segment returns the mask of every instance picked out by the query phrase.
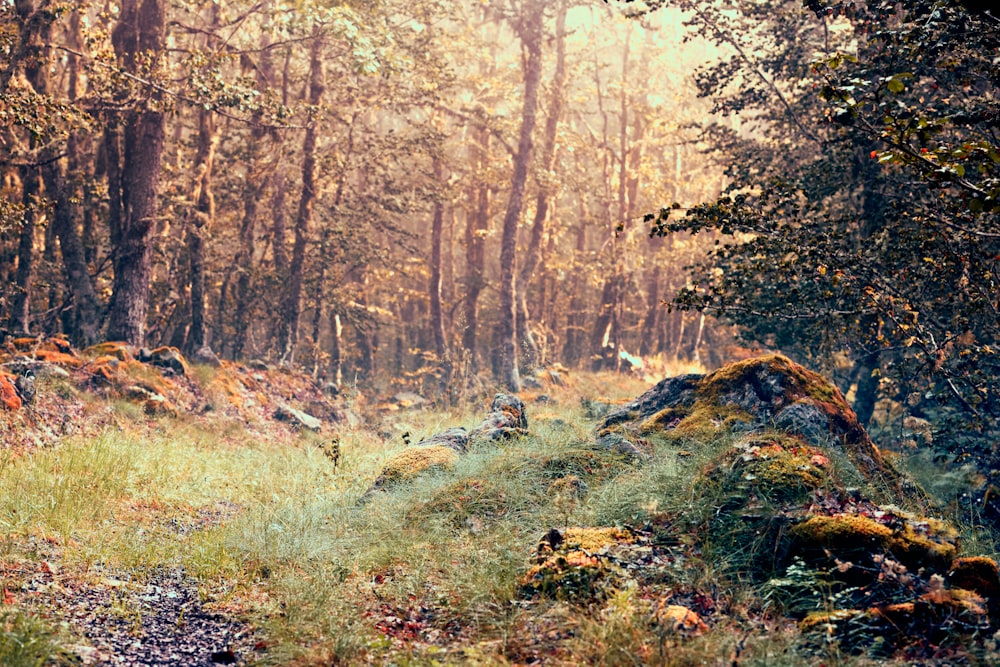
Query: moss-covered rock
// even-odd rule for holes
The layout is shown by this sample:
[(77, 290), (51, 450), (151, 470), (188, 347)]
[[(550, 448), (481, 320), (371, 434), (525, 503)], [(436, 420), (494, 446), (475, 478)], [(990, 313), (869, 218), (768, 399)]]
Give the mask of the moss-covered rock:
[(972, 591), (984, 597), (989, 603), (991, 610), (995, 613), (1000, 610), (1000, 568), (995, 560), (989, 557), (975, 556), (956, 559), (950, 566), (947, 577), (950, 586)]
[(826, 379), (779, 354), (771, 354), (731, 364), (707, 375), (689, 375), (665, 379), (641, 396), (607, 415), (597, 428), (598, 437), (613, 430), (632, 430), (644, 434), (667, 432), (683, 436), (690, 441), (709, 441), (721, 433), (776, 430), (790, 434), (813, 446), (831, 445), (844, 451), (863, 477), (874, 485), (922, 502), (922, 493), (892, 467), (874, 445), (840, 391)]
[(628, 582), (629, 578), (623, 569), (604, 556), (578, 549), (560, 551), (539, 557), (536, 562), (519, 581), (519, 593), (524, 598), (543, 597), (582, 604), (586, 604), (604, 601)]
[(410, 480), (425, 472), (434, 469), (444, 469), (453, 466), (459, 455), (451, 448), (441, 445), (431, 445), (429, 446), (413, 446), (405, 448), (394, 455), (389, 459), (373, 485), (377, 488), (384, 488), (391, 485)]
[(958, 533), (953, 527), (937, 519), (919, 519), (900, 513), (878, 512), (871, 515), (843, 514), (831, 516), (816, 515), (791, 528), (790, 533), (794, 541), (793, 552), (809, 554), (829, 554), (842, 560), (871, 560), (873, 556), (888, 554), (910, 569), (923, 568), (932, 572), (945, 572), (958, 552)]

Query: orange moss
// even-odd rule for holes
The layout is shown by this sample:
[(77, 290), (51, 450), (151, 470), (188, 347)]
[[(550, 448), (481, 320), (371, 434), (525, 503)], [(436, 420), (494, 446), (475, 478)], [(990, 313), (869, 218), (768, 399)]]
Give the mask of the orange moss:
[(579, 550), (560, 552), (547, 557), (531, 568), (519, 581), (520, 593), (522, 597), (533, 597), (540, 596), (584, 604), (606, 600), (613, 592), (627, 581), (627, 576), (622, 569), (608, 560)]
[(706, 633), (709, 629), (707, 625), (697, 613), (684, 606), (672, 604), (665, 604), (661, 601), (654, 612), (654, 621), (656, 625), (685, 636), (691, 637), (700, 636)]
[(18, 393), (14, 384), (14, 376), (0, 372), (0, 403), (7, 409), (13, 411), (19, 410), (22, 406), (22, 401)]
[(846, 621), (855, 618), (864, 613), (862, 611), (850, 609), (845, 610), (823, 611), (810, 612), (799, 624), (800, 630), (806, 632), (820, 629), (829, 630)]
[(993, 606), (1000, 604), (1000, 570), (996, 561), (991, 558), (978, 556), (959, 558), (954, 561), (949, 569), (948, 576), (949, 583), (953, 587), (972, 591), (989, 599)]
[(86, 357), (93, 358), (99, 358), (110, 357), (122, 361), (129, 361), (134, 358), (127, 343), (121, 342), (103, 342), (84, 349), (81, 354)]
[(82, 365), (83, 362), (75, 355), (53, 350), (47, 350), (41, 349), (34, 352), (34, 358), (44, 362), (72, 368), (76, 368)]
[(984, 599), (973, 592), (960, 589), (941, 589), (929, 591), (913, 602), (899, 603), (870, 609), (866, 612), (871, 618), (887, 620), (894, 628), (907, 628), (910, 634), (914, 631), (929, 632), (937, 631), (945, 621), (960, 621), (968, 628), (975, 627), (985, 621), (986, 611)]

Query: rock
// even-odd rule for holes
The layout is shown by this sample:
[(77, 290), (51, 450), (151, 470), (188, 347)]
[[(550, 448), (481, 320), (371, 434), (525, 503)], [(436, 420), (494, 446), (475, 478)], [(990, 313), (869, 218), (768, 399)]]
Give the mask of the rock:
[(469, 435), (471, 439), (477, 439), (492, 442), (527, 433), (527, 423), (526, 410), (522, 401), (516, 396), (509, 394), (497, 393), (491, 404), (490, 411), (485, 420), (471, 431)]
[(774, 417), (774, 427), (779, 430), (800, 435), (811, 444), (817, 446), (824, 446), (835, 442), (830, 431), (829, 417), (813, 403), (805, 400), (799, 400), (780, 410)]
[(270, 367), (265, 361), (258, 359), (252, 359), (247, 362), (247, 366), (253, 370), (262, 371), (269, 371)]
[(550, 381), (555, 385), (561, 387), (565, 386), (565, 380), (561, 372), (557, 370), (549, 370), (547, 371)]
[(771, 354), (731, 364), (707, 375), (687, 375), (665, 379), (636, 399), (609, 413), (597, 428), (599, 433), (621, 428), (637, 430), (641, 433), (677, 431), (708, 437), (721, 430), (742, 431), (760, 431), (774, 428), (777, 422), (790, 433), (812, 444), (834, 443), (844, 450), (862, 475), (876, 485), (891, 489), (902, 495), (926, 497), (882, 457), (839, 390), (830, 382), (779, 354)]
[(522, 388), (530, 390), (539, 390), (543, 388), (543, 384), (537, 377), (533, 376), (527, 376), (521, 379)]
[(322, 421), (307, 413), (290, 407), (286, 405), (282, 405), (277, 408), (274, 414), (275, 419), (289, 423), (297, 427), (317, 432), (321, 430), (322, 426)]
[(630, 442), (625, 438), (619, 434), (610, 432), (598, 435), (595, 439), (595, 449), (602, 451), (607, 451), (621, 454), (629, 458), (642, 459), (648, 459), (649, 455)]
[(15, 381), (15, 386), (24, 404), (30, 404), (34, 401), (36, 393), (35, 374), (33, 370), (29, 368), (19, 374)]
[(177, 348), (167, 346), (163, 346), (150, 351), (148, 355), (144, 358), (140, 357), (140, 361), (168, 370), (178, 375), (187, 375), (187, 363), (183, 356)]
[(446, 446), (460, 454), (466, 454), (469, 437), (466, 429), (459, 427), (451, 428), (431, 436), (417, 443), (416, 446)]
[(326, 382), (322, 387), (323, 392), (329, 396), (336, 397), (340, 395), (340, 387), (336, 383), (332, 382)]
[(192, 360), (196, 363), (206, 365), (217, 368), (221, 366), (221, 360), (207, 344), (198, 349), (193, 355)]
[[(367, 502), (374, 493), (398, 482), (408, 480), (428, 469), (447, 467), (453, 464), (457, 457), (466, 453), (470, 441), (474, 439), (490, 442), (528, 432), (524, 403), (516, 396), (498, 393), (492, 401), (490, 411), (485, 420), (469, 433), (463, 428), (451, 428), (436, 434), (404, 449), (391, 459), (366, 493), (358, 501)], [(404, 436), (405, 442), (409, 435), (407, 432)]]
[[(619, 423), (649, 418), (668, 408), (690, 408), (698, 398), (696, 392), (704, 375), (684, 375), (679, 377), (666, 378), (636, 399), (619, 407), (593, 401), (586, 402), (583, 407), (595, 417), (605, 417), (598, 428), (604, 429)], [(607, 408), (603, 415), (599, 414), (605, 406)]]
[(421, 408), (427, 405), (428, 403), (427, 399), (413, 392), (399, 392), (393, 396), (393, 400), (399, 407), (404, 409), (411, 408)]
[(988, 600), (991, 610), (1000, 611), (1000, 570), (996, 561), (987, 557), (965, 557), (956, 559), (948, 570), (947, 579), (950, 586), (975, 592)]

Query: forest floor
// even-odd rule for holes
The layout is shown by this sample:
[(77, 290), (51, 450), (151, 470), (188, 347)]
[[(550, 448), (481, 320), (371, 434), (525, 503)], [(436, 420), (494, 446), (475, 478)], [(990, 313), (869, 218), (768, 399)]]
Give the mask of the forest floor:
[[(235, 367), (188, 367), (163, 390), (172, 407), (161, 411), (125, 391), (89, 390), (76, 374), (94, 373), (93, 358), (65, 375), (39, 375), (35, 401), (16, 412), (0, 411), (6, 447), (0, 455), (0, 663), (5, 665), (76, 664), (92, 665), (569, 664), (771, 665), (988, 664), (997, 657), (995, 628), (978, 627), (972, 649), (949, 644), (891, 655), (872, 650), (855, 651), (833, 636), (806, 636), (775, 599), (761, 604), (759, 584), (743, 580), (726, 558), (709, 558), (696, 535), (658, 543), (652, 536), (692, 503), (691, 483), (722, 445), (651, 447), (641, 460), (593, 451), (593, 431), (606, 409), (638, 396), (661, 377), (697, 369), (662, 366), (651, 376), (575, 373), (544, 374), (541, 388), (523, 392), (528, 432), (496, 446), (473, 446), (467, 454), (358, 503), (375, 480), (408, 445), (455, 426), (471, 427), (483, 420), (488, 400), (438, 410), (408, 398), (339, 396), (335, 407), (359, 417), (325, 422), (318, 433), (269, 418), (275, 403), (319, 406), (317, 393), (283, 371), (241, 369), (242, 392), (232, 390)], [(597, 556), (604, 544), (583, 552), (597, 568), (589, 578), (569, 582), (587, 595), (526, 595), (526, 576), (548, 541), (574, 535), (579, 525), (629, 533), (631, 555)], [(992, 534), (945, 507), (962, 531), (965, 552), (996, 557)], [(631, 570), (639, 584), (612, 585), (620, 567)], [(157, 379), (132, 366), (149, 387)]]

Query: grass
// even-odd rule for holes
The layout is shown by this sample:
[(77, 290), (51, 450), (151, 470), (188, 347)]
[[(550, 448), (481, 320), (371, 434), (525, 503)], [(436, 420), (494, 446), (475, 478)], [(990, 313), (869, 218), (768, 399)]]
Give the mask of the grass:
[[(595, 421), (584, 418), (578, 394), (615, 401), (635, 397), (646, 387), (640, 382), (582, 376), (574, 387), (550, 391), (558, 403), (527, 407), (531, 434), (500, 445), (476, 447), (449, 469), (431, 473), (357, 504), (390, 456), (406, 446), (400, 434), (408, 431), (413, 442), (450, 426), (475, 424), (485, 412), (483, 405), (444, 412), (411, 412), (385, 416), (377, 429), (395, 434), (385, 441), (369, 426), (340, 432), (342, 455), (337, 467), (323, 454), (316, 436), (272, 437), (222, 417), (151, 420), (116, 402), (117, 423), (95, 437), (70, 437), (54, 448), (0, 459), (0, 529), (6, 537), (0, 560), (38, 559), (37, 537), (56, 543), (60, 568), (84, 580), (98, 571), (124, 571), (139, 580), (159, 566), (182, 567), (197, 580), (215, 608), (257, 625), (270, 648), (256, 658), (262, 664), (512, 664), (538, 657), (550, 664), (733, 664), (748, 665), (867, 664), (863, 658), (839, 656), (834, 646), (807, 650), (791, 627), (751, 619), (745, 606), (750, 584), (729, 579), (724, 569), (692, 556), (657, 584), (693, 598), (709, 594), (726, 612), (705, 637), (684, 638), (657, 626), (655, 604), (634, 586), (618, 591), (602, 608), (545, 600), (518, 600), (518, 583), (541, 536), (551, 527), (632, 525), (656, 528), (705, 501), (690, 486), (714, 453), (732, 444), (724, 437), (685, 452), (683, 442), (659, 441), (650, 460), (638, 466), (615, 454), (595, 452), (587, 446)], [(64, 638), (29, 613), (16, 613), (0, 620), (0, 665), (28, 665), (61, 660)], [(42, 662), (8, 658), (9, 646), (36, 646)]]

